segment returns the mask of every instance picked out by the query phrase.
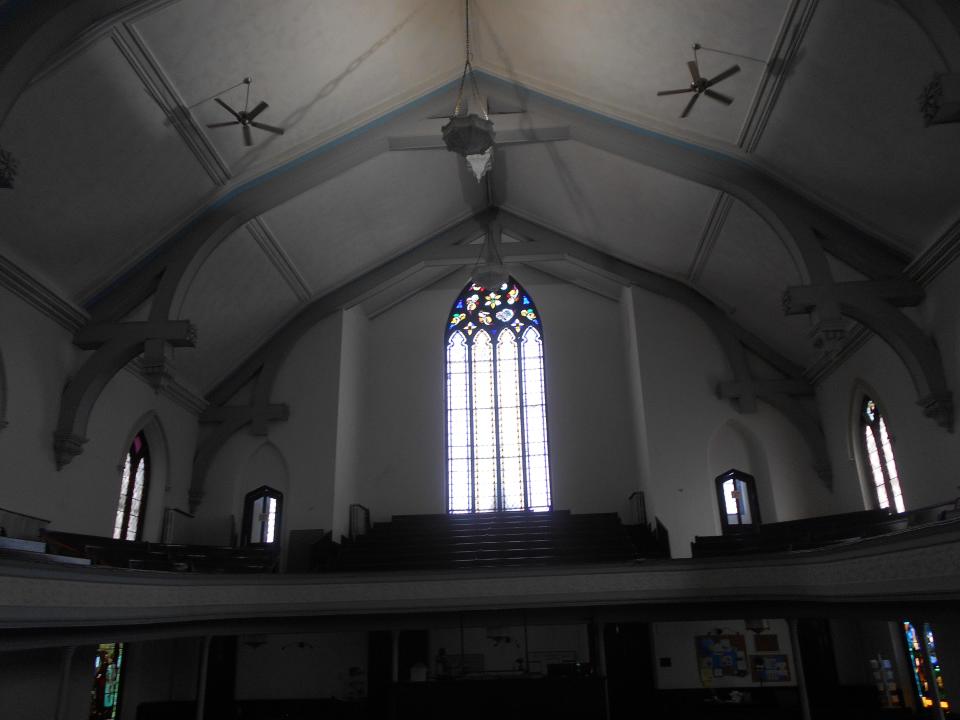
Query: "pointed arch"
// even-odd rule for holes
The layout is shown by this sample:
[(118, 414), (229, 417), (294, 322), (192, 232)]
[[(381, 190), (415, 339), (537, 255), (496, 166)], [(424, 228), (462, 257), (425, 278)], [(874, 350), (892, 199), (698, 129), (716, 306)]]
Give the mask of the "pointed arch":
[[(144, 537), (159, 537), (162, 523), (163, 496), (170, 489), (169, 446), (164, 428), (156, 411), (150, 410), (138, 418), (131, 428), (121, 448), (116, 467), (120, 482), (120, 488), (113, 532), (115, 538), (122, 539), (140, 539)], [(137, 482), (137, 467), (130, 461), (144, 459), (143, 478), (137, 510), (137, 520), (131, 531), (130, 518), (124, 516), (133, 510), (133, 499), (129, 494), (131, 490), (135, 491)], [(134, 447), (139, 443), (142, 447), (142, 451)]]
[(470, 281), (454, 301), (445, 333), (446, 385), (447, 510), (451, 513), (506, 511), (544, 511), (552, 508), (548, 449), (541, 318), (529, 294), (511, 277), (498, 288), (489, 289)]

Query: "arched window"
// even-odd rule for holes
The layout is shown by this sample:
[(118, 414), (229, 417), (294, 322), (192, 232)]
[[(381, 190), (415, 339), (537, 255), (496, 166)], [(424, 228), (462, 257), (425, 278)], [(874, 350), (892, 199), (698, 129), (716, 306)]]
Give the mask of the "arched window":
[(469, 282), (453, 304), (445, 335), (446, 367), (448, 513), (504, 511), (545, 511), (551, 509), (551, 495), (545, 401), (542, 331), (540, 316), (528, 293), (513, 278), (493, 291)]
[(759, 506), (756, 491), (755, 479), (750, 475), (738, 470), (732, 469), (715, 478), (722, 529), (723, 534), (753, 530), (757, 529), (760, 524)]
[(150, 475), (150, 459), (145, 434), (141, 431), (136, 434), (126, 455), (121, 474), (121, 485), (113, 535), (114, 539), (138, 540), (141, 533), (141, 518), (143, 517)]
[(886, 423), (875, 402), (869, 397), (864, 397), (861, 408), (860, 418), (861, 434), (863, 438), (866, 463), (869, 468), (879, 508), (894, 508), (896, 512), (903, 513), (905, 509), (892, 447)]
[(282, 493), (267, 486), (263, 486), (245, 495), (242, 544), (268, 544), (277, 542), (280, 535), (280, 530), (282, 503)]

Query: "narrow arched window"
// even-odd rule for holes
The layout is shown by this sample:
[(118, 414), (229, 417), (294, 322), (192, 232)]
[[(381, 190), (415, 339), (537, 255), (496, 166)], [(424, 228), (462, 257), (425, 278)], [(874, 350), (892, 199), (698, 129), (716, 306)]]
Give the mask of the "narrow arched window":
[(267, 486), (261, 487), (245, 495), (242, 544), (270, 544), (278, 541), (280, 534), (281, 513), (283, 496), (280, 492)]
[(542, 327), (540, 316), (529, 295), (512, 277), (500, 287), (492, 290), (469, 282), (454, 303), (445, 334), (446, 362), (447, 440), (447, 506), (450, 513), (505, 511), (545, 511), (551, 508), (551, 496), (546, 417)]
[(874, 400), (864, 396), (860, 416), (861, 434), (863, 439), (865, 456), (879, 507), (884, 509), (893, 507), (898, 514), (904, 512), (905, 508), (892, 446), (885, 420)]
[(141, 430), (134, 438), (126, 455), (122, 469), (120, 491), (113, 534), (113, 539), (138, 540), (141, 533), (141, 519), (144, 514), (150, 471), (149, 453), (146, 438)]
[(748, 530), (756, 530), (760, 524), (759, 507), (755, 479), (750, 475), (734, 468), (715, 478), (722, 530), (724, 534), (740, 532)]

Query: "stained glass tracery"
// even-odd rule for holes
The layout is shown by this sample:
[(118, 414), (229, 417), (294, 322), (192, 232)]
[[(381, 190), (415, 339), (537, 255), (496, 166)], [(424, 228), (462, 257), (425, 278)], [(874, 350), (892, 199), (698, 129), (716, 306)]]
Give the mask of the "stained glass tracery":
[(874, 400), (868, 397), (863, 400), (861, 415), (861, 429), (864, 441), (867, 463), (870, 468), (871, 478), (879, 507), (884, 509), (893, 507), (898, 514), (904, 512), (905, 508), (891, 442), (885, 421)]
[(452, 513), (530, 510), (549, 510), (551, 506), (543, 363), (542, 327), (532, 299), (512, 277), (499, 288), (491, 289), (469, 282), (455, 301), (449, 317), (446, 335), (446, 366), (448, 511)]

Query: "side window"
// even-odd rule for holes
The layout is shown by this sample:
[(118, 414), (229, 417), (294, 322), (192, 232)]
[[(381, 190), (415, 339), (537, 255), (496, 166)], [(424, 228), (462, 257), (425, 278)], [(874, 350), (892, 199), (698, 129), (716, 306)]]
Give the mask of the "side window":
[(864, 397), (861, 407), (860, 418), (860, 433), (863, 443), (863, 448), (878, 506), (883, 509), (890, 508), (901, 514), (905, 508), (892, 446), (886, 422), (875, 401), (869, 397)]
[(126, 455), (121, 474), (121, 484), (113, 534), (113, 539), (136, 540), (140, 539), (142, 527), (141, 520), (145, 512), (145, 504), (150, 476), (150, 465), (149, 450), (142, 430), (134, 438)]
[(267, 486), (263, 486), (245, 495), (242, 544), (267, 544), (278, 542), (280, 537), (282, 502), (283, 498), (282, 493)]
[(760, 524), (759, 506), (756, 491), (755, 479), (751, 475), (732, 468), (715, 479), (722, 530), (724, 534), (756, 530)]

